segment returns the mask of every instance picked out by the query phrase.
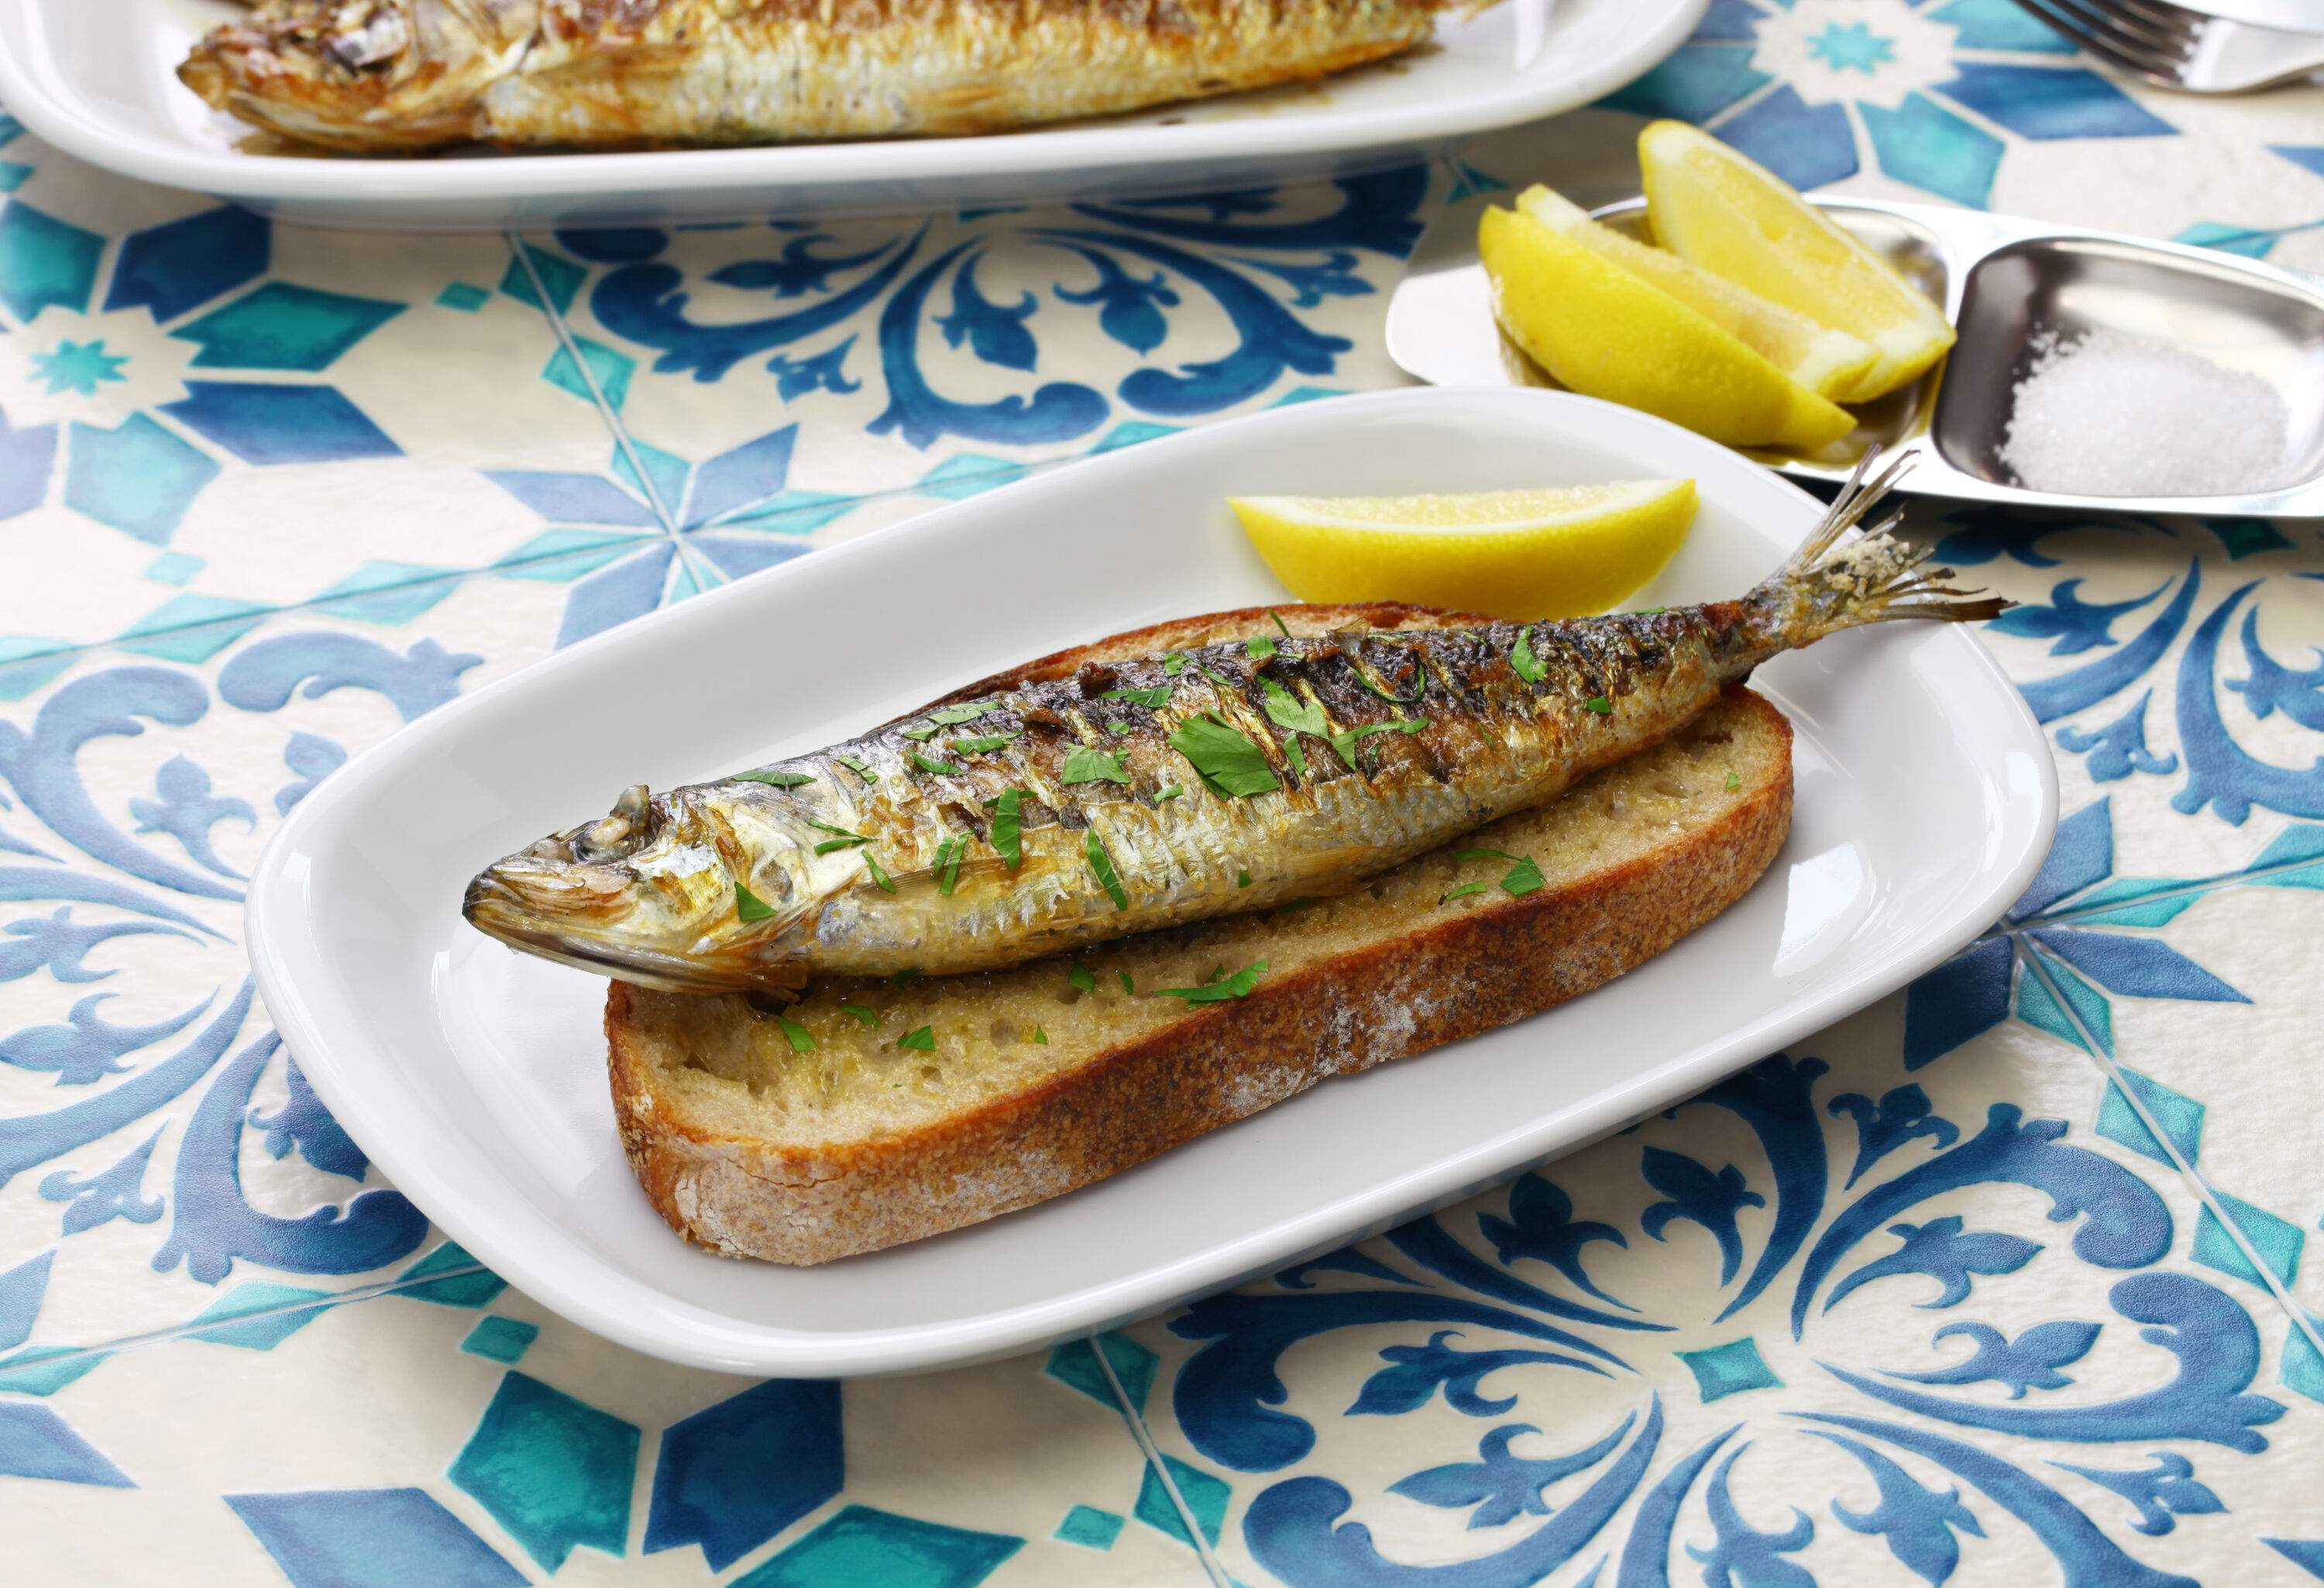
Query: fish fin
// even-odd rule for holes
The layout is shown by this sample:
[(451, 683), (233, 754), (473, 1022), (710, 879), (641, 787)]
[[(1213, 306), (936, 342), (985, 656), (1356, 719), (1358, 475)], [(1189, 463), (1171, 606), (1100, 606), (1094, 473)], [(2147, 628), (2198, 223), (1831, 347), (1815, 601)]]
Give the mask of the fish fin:
[(1990, 620), (2015, 604), (2004, 598), (1952, 586), (1953, 569), (1923, 568), (1930, 552), (1893, 538), (1904, 516), (1900, 511), (1843, 545), (1842, 538), (1872, 511), (1917, 458), (1916, 452), (1905, 451), (1867, 479), (1880, 448), (1869, 448), (1817, 527), (1780, 568), (1754, 592), (1752, 601), (1793, 645), (1805, 644), (1824, 634), (1886, 620), (1923, 619), (1957, 622)]

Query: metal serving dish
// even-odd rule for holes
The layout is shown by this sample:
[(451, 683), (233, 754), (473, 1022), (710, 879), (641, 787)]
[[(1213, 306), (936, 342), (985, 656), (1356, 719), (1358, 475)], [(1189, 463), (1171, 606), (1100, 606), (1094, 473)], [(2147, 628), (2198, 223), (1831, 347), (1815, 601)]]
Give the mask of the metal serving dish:
[[(1858, 410), (1859, 428), (1844, 440), (1813, 455), (1748, 449), (1748, 454), (1797, 479), (1840, 483), (1868, 446), (1921, 442), (1923, 458), (1899, 487), (1923, 494), (2043, 508), (2324, 518), (2324, 293), (2313, 277), (2218, 252), (1951, 208), (1849, 198), (1814, 200), (1941, 305), (1960, 336), (1950, 356), (1914, 384)], [(2043, 331), (2071, 339), (2099, 328), (2187, 348), (2223, 366), (2260, 375), (2281, 392), (2290, 412), (2288, 485), (2227, 496), (2090, 496), (2033, 491), (2015, 485), (1998, 457), (2016, 383), (2031, 372)], [(1388, 310), (1385, 339), (1391, 357), (1414, 378), (1437, 384), (1556, 384), (1501, 334), (1490, 312), (1489, 287), (1474, 247), (1478, 205), (1448, 211), (1423, 240)], [(1644, 231), (1645, 200), (1635, 199), (1594, 210), (1595, 217), (1637, 236)]]

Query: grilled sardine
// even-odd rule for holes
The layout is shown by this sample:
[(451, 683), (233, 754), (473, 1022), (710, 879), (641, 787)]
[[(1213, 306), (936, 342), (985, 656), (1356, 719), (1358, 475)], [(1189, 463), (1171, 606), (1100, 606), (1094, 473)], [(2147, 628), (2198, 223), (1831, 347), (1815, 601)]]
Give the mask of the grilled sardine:
[(1950, 588), (1883, 531), (1832, 549), (1888, 477), (1844, 497), (1785, 567), (1738, 601), (1583, 620), (1459, 630), (1279, 636), (1098, 668), (913, 716), (830, 749), (657, 797), (632, 787), (605, 817), (547, 838), (479, 874), (465, 900), (469, 921), (517, 947), (630, 981), (676, 991), (792, 990), (818, 974), (957, 973), (1010, 965), (1127, 934), (1341, 890), (1503, 815), (1553, 799), (1583, 776), (1668, 736), (1766, 659), (1846, 628), (1899, 618), (1989, 618), (2006, 604)]
[(1445, 0), (263, 0), (247, 18), (214, 29), (180, 68), (180, 78), (211, 105), (294, 140), (359, 152), (413, 151), (477, 140), (516, 145), (738, 144), (779, 141), (981, 133), (1116, 112), (1328, 75), (1401, 51), (1426, 39)]

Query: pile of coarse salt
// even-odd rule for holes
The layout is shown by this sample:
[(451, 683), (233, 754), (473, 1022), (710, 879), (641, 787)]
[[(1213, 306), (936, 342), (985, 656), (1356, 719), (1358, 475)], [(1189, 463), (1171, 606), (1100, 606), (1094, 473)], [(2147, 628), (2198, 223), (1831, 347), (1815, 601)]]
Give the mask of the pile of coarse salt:
[(2028, 489), (2078, 494), (2114, 496), (2235, 494), (2267, 490), (2286, 483), (2289, 413), (2283, 399), (2266, 381), (2248, 373), (2227, 369), (2190, 351), (2099, 328), (2068, 343), (2051, 331), (2034, 337), (2036, 359), (2027, 377), (2015, 384), (2013, 408), (1998, 457)]

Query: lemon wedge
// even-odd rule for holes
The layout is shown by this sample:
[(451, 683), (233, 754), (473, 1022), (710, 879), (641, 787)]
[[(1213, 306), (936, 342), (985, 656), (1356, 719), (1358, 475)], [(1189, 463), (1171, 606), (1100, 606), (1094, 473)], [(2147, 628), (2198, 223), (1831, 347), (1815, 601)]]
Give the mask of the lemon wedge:
[(1480, 218), (1480, 251), (1493, 288), (1495, 314), (1509, 337), (1561, 383), (1574, 391), (1658, 415), (1712, 439), (1734, 446), (1782, 445), (1814, 451), (1852, 430), (1853, 419), (1693, 308), (1607, 256), (1526, 214), (1491, 208)]
[(1698, 493), (1691, 478), (1553, 488), (1391, 497), (1238, 497), (1230, 503), (1259, 553), (1288, 589), (1306, 602), (1408, 601), (1521, 621), (1605, 612), (1653, 578), (1682, 544), (1695, 514)]
[(1724, 329), (1820, 396), (1837, 401), (1858, 387), (1879, 357), (1874, 346), (1846, 331), (1832, 329), (1761, 298), (1665, 250), (1650, 246), (1592, 219), (1587, 212), (1548, 188), (1536, 183), (1515, 200), (1518, 210), (1655, 286)]
[(1956, 337), (1939, 307), (1885, 261), (1776, 177), (1737, 150), (1688, 125), (1668, 120), (1653, 123), (1640, 134), (1639, 150), (1650, 218), (1658, 240), (1684, 260), (1820, 324), (1871, 343), (1879, 355), (1843, 400), (1861, 402), (1896, 389), (1924, 372), (1952, 346)]

